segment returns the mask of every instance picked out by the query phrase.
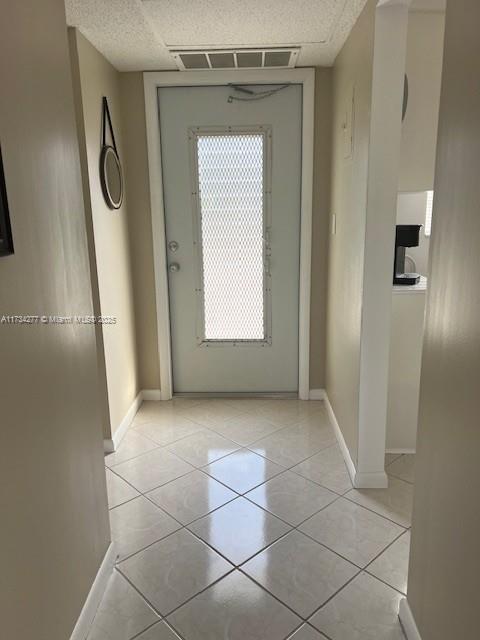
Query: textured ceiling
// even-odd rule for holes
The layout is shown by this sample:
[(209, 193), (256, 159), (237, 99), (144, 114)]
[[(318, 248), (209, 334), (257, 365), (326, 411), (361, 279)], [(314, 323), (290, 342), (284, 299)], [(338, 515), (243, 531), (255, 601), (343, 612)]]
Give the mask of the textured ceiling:
[(301, 47), (297, 66), (331, 66), (367, 0), (135, 0), (65, 0), (68, 24), (79, 28), (83, 35), (119, 70), (150, 70), (175, 69), (176, 65), (168, 49), (216, 48), (275, 46), (297, 45)]

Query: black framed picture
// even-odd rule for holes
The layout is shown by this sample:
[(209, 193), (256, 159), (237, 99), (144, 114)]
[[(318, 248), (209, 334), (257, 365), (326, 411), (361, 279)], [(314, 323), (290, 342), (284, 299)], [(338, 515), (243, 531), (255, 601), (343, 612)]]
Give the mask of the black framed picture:
[(3, 164), (1, 146), (0, 148), (0, 256), (5, 256), (14, 253), (13, 241), (12, 238), (10, 222), (6, 187)]

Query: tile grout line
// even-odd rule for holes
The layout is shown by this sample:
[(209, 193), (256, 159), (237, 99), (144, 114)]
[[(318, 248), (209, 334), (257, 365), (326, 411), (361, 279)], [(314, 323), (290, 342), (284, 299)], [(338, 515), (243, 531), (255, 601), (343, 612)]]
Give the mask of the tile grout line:
[(363, 569), (359, 569), (359, 571), (353, 576), (341, 587), (333, 594), (323, 603), (312, 612), (306, 621), (318, 631), (325, 633), (309, 621), (323, 608), (332, 600), (342, 591), (348, 587), (355, 579), (363, 573)]
[(319, 632), (319, 630), (311, 623), (307, 620), (305, 623), (305, 625), (309, 625), (307, 626), (312, 629), (316, 632), (321, 634), (322, 635), (327, 639), (325, 640), (335, 640), (328, 635), (323, 631)]
[[(173, 455), (192, 466), (191, 470), (163, 484), (148, 490), (148, 492), (141, 492), (112, 468), (113, 467), (106, 467), (139, 493), (133, 498), (113, 507), (112, 510), (127, 503), (132, 501), (141, 496), (145, 498), (162, 512), (179, 524), (179, 528), (169, 534), (160, 538), (149, 545), (125, 557), (121, 562), (131, 558), (153, 545), (178, 532), (185, 529), (196, 538), (205, 545), (227, 561), (232, 567), (232, 569), (215, 581), (192, 596), (165, 616), (156, 609), (141, 592), (126, 576), (117, 565), (116, 570), (122, 575), (157, 614), (161, 616), (161, 620), (168, 624), (167, 618), (183, 606), (233, 572), (238, 571), (258, 586), (264, 591), (296, 615), (303, 622), (290, 634), (294, 634), (299, 628), (305, 624), (312, 628), (317, 629), (308, 620), (334, 597), (362, 572), (367, 574), (393, 589), (398, 593), (402, 593), (381, 579), (376, 577), (367, 570), (370, 565), (399, 539), (408, 529), (403, 525), (373, 510), (346, 497), (346, 495), (351, 489), (342, 494), (316, 481), (304, 476), (292, 469), (321, 452), (336, 446), (336, 442), (326, 447), (317, 451), (289, 467), (282, 467), (282, 471), (241, 493), (209, 474), (201, 467), (199, 467), (171, 451), (168, 451)], [(348, 562), (358, 570), (352, 578), (348, 581), (312, 613), (306, 618), (300, 615), (288, 605), (278, 598), (265, 587), (259, 583), (246, 572), (242, 567), (248, 562), (293, 532), (297, 531), (344, 560)], [(336, 502), (343, 497), (360, 507), (364, 508), (378, 516), (395, 524), (402, 527), (403, 531), (390, 543), (381, 551), (363, 568), (354, 563), (332, 549), (321, 543), (299, 529), (305, 522)], [(208, 516), (239, 498), (243, 497), (251, 504), (271, 515), (289, 527), (289, 530), (242, 562), (237, 566), (216, 549), (189, 529), (192, 524)], [(247, 494), (270, 481), (283, 475), (286, 471), (290, 471), (305, 480), (323, 488), (329, 491), (336, 496), (333, 500), (319, 509), (296, 525), (293, 525), (253, 501)], [(214, 480), (234, 493), (235, 496), (223, 504), (191, 521), (187, 524), (182, 523), (165, 509), (151, 499), (147, 494), (178, 480), (195, 470), (200, 471), (209, 478)], [(241, 445), (225, 437), (222, 433), (204, 425), (197, 423), (204, 429), (209, 432), (219, 435), (239, 447), (236, 451), (243, 449), (261, 457), (265, 457), (249, 448), (252, 445), (260, 441), (284, 430), (299, 425), (287, 425), (276, 430), (272, 433), (257, 440), (247, 445)], [(161, 448), (167, 448), (171, 445), (196, 434), (190, 434), (165, 445), (161, 445), (151, 440), (156, 446), (151, 451)], [(204, 467), (235, 453), (235, 451), (226, 454), (202, 467)], [(155, 623), (138, 634), (135, 638), (160, 622), (156, 621)], [(143, 453), (122, 462), (141, 457)], [(247, 411), (242, 416), (255, 413)], [(396, 479), (411, 484), (401, 478)], [(139, 433), (142, 437), (149, 438)], [(302, 420), (307, 420), (308, 416)], [(172, 626), (176, 633), (176, 628)], [(270, 459), (265, 456), (268, 461)]]
[[(188, 527), (234, 501), (239, 497), (246, 497), (241, 495), (216, 508), (207, 514), (198, 518), (186, 525), (183, 524), (161, 508), (154, 504), (178, 523), (180, 527), (120, 560), (116, 564), (117, 569), (124, 561), (129, 559), (171, 536), (185, 529), (197, 539), (233, 566), (233, 570), (240, 570), (251, 579), (256, 582), (242, 567), (259, 555), (275, 545), (294, 531), (296, 531), (330, 552), (337, 556), (357, 569), (356, 575), (361, 572), (366, 572), (374, 578), (382, 582), (399, 593), (404, 594), (384, 580), (376, 576), (368, 571), (368, 567), (400, 538), (409, 530), (405, 528), (396, 538), (389, 543), (370, 561), (364, 566), (359, 565), (355, 562), (341, 554), (324, 543), (317, 540), (309, 534), (299, 529), (305, 522), (339, 500), (343, 496), (337, 496), (337, 498), (297, 525), (292, 525), (286, 521), (253, 502), (249, 500), (250, 503), (275, 517), (290, 528), (283, 534), (260, 549), (240, 563), (236, 564), (207, 541)], [(266, 587), (263, 587), (266, 592), (275, 597)]]
[[(134, 584), (122, 571), (117, 568), (119, 572), (139, 594), (157, 614), (161, 617), (161, 621), (167, 622), (169, 624), (176, 630), (176, 626), (168, 619), (180, 609), (205, 592), (219, 583), (225, 578), (233, 574), (238, 571), (243, 575), (256, 584), (255, 581), (238, 567), (229, 562), (231, 569), (211, 583), (200, 590), (166, 614), (162, 614)], [(271, 593), (266, 588), (261, 585), (257, 585), (264, 591), (291, 611), (304, 623), (306, 620)]]
[(299, 613), (294, 610), (291, 606), (287, 604), (277, 596), (271, 592), (263, 585), (250, 575), (244, 570), (240, 566), (236, 569), (242, 573), (242, 574), (253, 582), (259, 587), (302, 620), (303, 624), (307, 622), (311, 617), (333, 597), (339, 593), (347, 584), (361, 573), (361, 570), (358, 570), (351, 579), (335, 591), (336, 592), (317, 608), (313, 610), (313, 612), (309, 614), (305, 617)]
[(142, 636), (145, 633), (149, 631), (154, 627), (163, 623), (164, 621), (162, 617), (160, 620), (157, 620), (152, 624), (148, 626), (144, 629), (138, 633), (127, 639), (130, 640), (135, 640)]
[[(235, 496), (226, 502), (186, 524), (183, 523), (152, 499), (148, 494), (179, 479), (185, 475), (181, 476), (145, 493), (139, 492), (139, 495), (134, 497), (127, 501), (109, 510), (112, 511), (117, 508), (135, 500), (141, 497), (145, 498), (152, 504), (180, 525), (178, 529), (164, 536), (124, 558), (120, 562), (121, 562), (132, 557), (157, 543), (184, 528), (192, 533), (208, 546), (218, 553), (219, 553), (216, 549), (207, 543), (188, 528), (193, 524), (219, 510), (239, 498), (244, 498), (251, 504), (279, 520), (291, 529), (285, 533), (289, 533), (293, 530), (296, 530), (308, 520), (316, 515), (321, 511), (337, 501), (337, 500), (344, 496), (331, 492), (336, 496), (335, 499), (328, 503), (296, 525), (292, 524), (275, 514), (269, 511), (249, 498), (248, 497), (248, 493), (268, 482), (268, 481), (259, 484), (254, 487), (243, 494), (241, 494), (205, 472), (202, 468), (193, 469), (202, 472), (208, 478), (218, 482), (223, 486), (236, 494)], [(277, 541), (277, 539), (243, 562), (246, 562), (251, 559), (256, 555), (266, 549)], [(307, 534), (301, 531), (298, 531), (308, 537), (317, 543), (332, 551), (333, 551)], [(282, 474), (289, 469), (285, 469), (268, 480), (272, 480)], [(333, 552), (342, 557), (339, 553)], [(192, 471), (188, 473), (194, 473)], [(133, 485), (129, 485), (134, 488)], [(321, 484), (316, 486), (322, 486)], [(345, 557), (344, 559), (348, 561)]]
[[(288, 425), (276, 426), (272, 421), (261, 416), (267, 422), (276, 428), (272, 433), (252, 441), (252, 442), (245, 445), (238, 443), (231, 439), (229, 440), (232, 442), (239, 445), (239, 447), (246, 448), (282, 430), (299, 426), (310, 416), (305, 417), (300, 420)], [(193, 420), (189, 417), (179, 412), (181, 417), (207, 430), (229, 439), (220, 432), (216, 430), (211, 426), (208, 426), (200, 422)], [(176, 439), (169, 443), (163, 444), (159, 443), (149, 436), (142, 433), (137, 433), (139, 435), (155, 443), (159, 447), (163, 448), (196, 434), (189, 434)], [(131, 430), (138, 432), (138, 430), (142, 425), (149, 424), (154, 424), (156, 420), (148, 420), (137, 425), (134, 424), (135, 416), (127, 432)], [(257, 411), (247, 411), (242, 412), (242, 411), (228, 419), (226, 421), (234, 419), (241, 416), (243, 417), (251, 415), (256, 415)], [(312, 415), (321, 412), (324, 407), (320, 407)], [(141, 453), (131, 458), (131, 460), (144, 454)]]
[[(378, 516), (382, 517), (387, 520), (398, 526), (402, 527), (405, 529), (411, 528), (411, 522), (407, 525), (394, 520), (390, 517), (380, 513), (371, 508), (360, 503), (355, 501), (348, 497), (348, 492), (342, 496), (350, 502), (357, 505), (362, 507), (375, 514)], [(351, 490), (356, 490), (355, 488)]]
[[(342, 497), (346, 497), (346, 494), (339, 494), (318, 483), (313, 483), (334, 493), (337, 497), (329, 503), (325, 505), (317, 511), (312, 514), (296, 525), (293, 525), (287, 521), (259, 505), (249, 498), (248, 497), (248, 493), (281, 475), (287, 471), (291, 471), (291, 468), (285, 468), (280, 472), (274, 476), (250, 489), (242, 494), (238, 492), (222, 482), (211, 476), (202, 468), (197, 467), (193, 469), (202, 472), (209, 478), (212, 478), (238, 495), (235, 497), (204, 515), (200, 516), (186, 525), (182, 523), (150, 498), (147, 494), (178, 479), (189, 474), (185, 474), (153, 489), (146, 493), (141, 493), (139, 494), (147, 499), (163, 512), (167, 515), (171, 517), (180, 524), (180, 528), (166, 535), (127, 557), (130, 558), (151, 546), (177, 532), (184, 528), (194, 535), (210, 548), (226, 559), (228, 562), (232, 562), (216, 549), (189, 529), (192, 524), (210, 515), (240, 497), (244, 498), (252, 504), (280, 520), (281, 522), (290, 527), (290, 530), (274, 541), (270, 543), (265, 547), (258, 551), (238, 566), (244, 564), (267, 549), (293, 530), (296, 530), (318, 544), (327, 549), (341, 558), (362, 570), (363, 570), (376, 559), (377, 556), (363, 568), (340, 554), (303, 531), (299, 529), (305, 522), (336, 502)], [(377, 516), (385, 519), (405, 529), (398, 537), (400, 537), (407, 529), (402, 525), (366, 507), (351, 500), (348, 501), (359, 507), (366, 509)], [(381, 555), (395, 540), (382, 550), (378, 555)], [(132, 484), (131, 486), (138, 491)], [(127, 559), (126, 557), (121, 562)], [(133, 498), (131, 501), (137, 498)], [(192, 473), (192, 471), (187, 473)]]
[[(182, 529), (185, 529), (202, 543), (220, 556), (232, 566), (232, 569), (217, 580), (203, 589), (180, 605), (166, 616), (163, 616), (150, 602), (137, 587), (135, 587), (138, 592), (154, 609), (158, 613), (163, 617), (168, 617), (179, 608), (223, 578), (235, 571), (239, 571), (249, 579), (262, 588), (268, 594), (290, 610), (298, 617), (302, 619), (305, 623), (320, 609), (327, 604), (328, 601), (336, 595), (361, 573), (366, 571), (368, 564), (363, 568), (309, 535), (299, 530), (280, 518), (277, 518), (290, 527), (290, 529), (273, 541), (261, 549), (257, 550), (254, 554), (237, 565), (210, 544), (188, 528), (188, 525), (184, 525), (179, 529), (158, 540), (129, 556), (131, 558), (147, 548), (157, 543), (178, 532)], [(243, 566), (262, 553), (290, 534), (293, 531), (297, 531), (350, 564), (357, 570), (353, 577), (343, 585), (329, 598), (316, 609), (306, 618), (302, 616), (265, 587), (259, 583), (251, 576), (246, 571)], [(385, 551), (392, 544), (406, 532), (403, 531), (369, 563), (370, 564)], [(130, 582), (131, 582), (118, 566), (128, 558), (126, 558), (116, 565), (120, 573)], [(391, 588), (395, 588), (381, 580), (379, 580)], [(342, 496), (338, 496), (331, 504), (336, 501)], [(329, 505), (325, 505), (319, 512), (326, 508)], [(378, 579), (377, 577), (369, 573), (373, 578)], [(237, 498), (234, 498), (231, 502)]]
[[(228, 441), (229, 441), (236, 446), (238, 445), (237, 450), (241, 449), (245, 449), (276, 464), (278, 463), (264, 456), (253, 451), (249, 448), (255, 444), (260, 441), (276, 434), (286, 429), (293, 428), (300, 426), (302, 421), (295, 423), (291, 425), (283, 426), (277, 429), (272, 433), (255, 440), (250, 443), (246, 445), (242, 445), (228, 438), (219, 432), (214, 429), (203, 424), (192, 420), (186, 417), (184, 418), (199, 426), (203, 429), (210, 432), (223, 437)], [(197, 432), (196, 433), (188, 434), (172, 441), (164, 444), (159, 443), (150, 437), (145, 435), (141, 433), (136, 435), (146, 438), (152, 442), (156, 444), (156, 447), (148, 451), (139, 454), (128, 459), (115, 464), (111, 466), (106, 465), (112, 472), (114, 467), (124, 463), (138, 458), (149, 453), (154, 450), (159, 448), (168, 450), (168, 447), (187, 438), (194, 436)], [(325, 450), (337, 445), (333, 443), (317, 451), (312, 454), (312, 455), (302, 459), (298, 462), (294, 463), (291, 467), (284, 467), (284, 465), (278, 465), (290, 470), (294, 467), (306, 461), (317, 454), (324, 450)], [(136, 432), (139, 426), (143, 424), (150, 424), (148, 421), (137, 426), (134, 425), (130, 426), (128, 431), (132, 430)], [(221, 457), (214, 461), (202, 466), (208, 466), (208, 464), (212, 464), (217, 461), (230, 455), (235, 452), (231, 452)], [(189, 464), (194, 465), (173, 452), (168, 451), (180, 459)], [(246, 415), (250, 415), (248, 411), (244, 413), (239, 414), (243, 416)], [(117, 471), (116, 474), (123, 479), (123, 477)], [(319, 408), (314, 414), (321, 411)], [(329, 426), (331, 429), (331, 425), (329, 421)], [(303, 420), (307, 420), (304, 417)], [(273, 423), (271, 423), (274, 427)], [(156, 488), (156, 486), (152, 491)]]
[(407, 594), (401, 591), (397, 588), (387, 582), (383, 579), (377, 576), (369, 571), (366, 568), (362, 571), (372, 578), (382, 583), (387, 587), (393, 590), (400, 595), (405, 598)]
[[(182, 529), (185, 529), (202, 543), (216, 553), (231, 565), (232, 569), (222, 576), (217, 580), (192, 596), (183, 603), (166, 615), (162, 614), (129, 578), (122, 571), (120, 566), (127, 558), (116, 564), (116, 568), (123, 577), (128, 581), (155, 612), (163, 618), (167, 618), (180, 608), (189, 602), (204, 591), (235, 571), (239, 571), (258, 586), (264, 591), (291, 611), (305, 623), (318, 609), (305, 618), (297, 612), (249, 575), (242, 567), (245, 564), (284, 538), (292, 532), (298, 529), (281, 520), (291, 528), (276, 539), (237, 565), (230, 560), (219, 551), (192, 531), (185, 525), (181, 528), (156, 541), (128, 557), (131, 558), (147, 548), (157, 543), (178, 532)], [(351, 564), (358, 570), (355, 574), (352, 579), (361, 573), (363, 569), (309, 536), (300, 532), (313, 541)], [(335, 595), (351, 581), (349, 581), (335, 592)], [(328, 600), (319, 607), (320, 609)]]
[(161, 613), (159, 609), (148, 599), (122, 570), (117, 565), (116, 569), (122, 576), (135, 590), (157, 615), (159, 615), (162, 621), (168, 621), (168, 617), (199, 595), (218, 583), (223, 579), (234, 572), (237, 569), (232, 565), (231, 569), (193, 595), (170, 611), (166, 614)]
[(378, 554), (365, 566), (364, 570), (367, 570), (370, 565), (374, 562), (386, 551), (394, 544), (404, 535), (407, 533), (408, 529), (406, 529), (400, 533), (394, 540), (387, 545), (383, 551)]

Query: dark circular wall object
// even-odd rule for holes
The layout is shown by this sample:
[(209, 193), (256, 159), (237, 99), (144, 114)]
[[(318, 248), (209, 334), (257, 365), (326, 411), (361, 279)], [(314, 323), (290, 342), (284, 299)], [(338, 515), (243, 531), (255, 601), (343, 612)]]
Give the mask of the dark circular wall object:
[[(112, 210), (119, 209), (123, 200), (123, 190), (124, 192), (122, 169), (116, 146), (112, 124), (108, 105), (107, 98), (103, 96), (102, 107), (102, 143), (99, 166), (101, 186), (104, 198), (107, 205)], [(106, 144), (106, 127), (107, 123), (109, 128), (112, 144)]]
[(406, 114), (408, 105), (409, 95), (409, 84), (407, 75), (405, 73), (404, 80), (403, 102), (402, 107), (402, 122), (404, 121)]

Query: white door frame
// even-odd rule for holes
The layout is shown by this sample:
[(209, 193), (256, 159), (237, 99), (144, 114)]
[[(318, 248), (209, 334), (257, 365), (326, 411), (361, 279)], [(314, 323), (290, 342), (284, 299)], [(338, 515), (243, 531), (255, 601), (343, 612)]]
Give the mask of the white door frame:
[(302, 158), (299, 304), (299, 372), (298, 389), (299, 399), (309, 399), (311, 254), (313, 178), (314, 131), (314, 69), (299, 68), (293, 69), (220, 71), (220, 70), (175, 72), (147, 72), (143, 74), (144, 84), (147, 140), (153, 244), (157, 321), (158, 349), (160, 368), (161, 400), (171, 399), (173, 392), (172, 366), (165, 223), (160, 136), (160, 118), (157, 93), (159, 87), (225, 85), (232, 82), (246, 84), (279, 84), (290, 83), (301, 84), (303, 89), (302, 106)]

